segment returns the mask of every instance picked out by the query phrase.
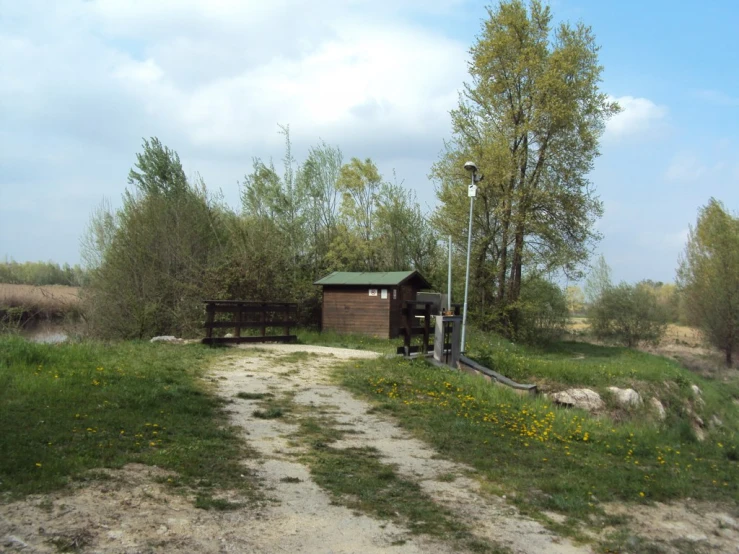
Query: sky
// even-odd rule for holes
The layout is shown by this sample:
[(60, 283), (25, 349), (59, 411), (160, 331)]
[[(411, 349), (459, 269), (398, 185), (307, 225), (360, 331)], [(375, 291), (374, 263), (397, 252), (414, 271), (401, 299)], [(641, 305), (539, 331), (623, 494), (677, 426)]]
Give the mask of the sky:
[[(437, 200), (428, 173), (450, 135), (450, 116), (467, 75), (469, 51), (487, 14), (484, 2), (462, 0), (117, 0), (0, 0), (0, 259), (80, 263), (79, 245), (91, 213), (105, 199), (117, 207), (143, 139), (154, 136), (179, 153), (188, 176), (200, 175), (211, 190), (221, 190), (228, 204), (238, 209), (239, 185), (255, 158), (281, 160), (284, 150), (278, 125), (289, 125), (296, 159), (300, 160), (319, 139), (340, 147), (346, 159), (371, 157), (389, 180), (394, 169), (398, 180), (415, 190), (424, 209), (433, 210)], [(555, 20), (590, 24), (601, 48), (602, 90), (620, 103), (623, 111), (608, 122), (591, 180), (606, 210), (596, 227), (603, 237), (594, 254), (604, 254), (616, 281), (674, 281), (676, 264), (699, 208), (714, 196), (735, 212), (739, 206), (739, 73), (735, 59), (739, 48), (739, 11), (733, 0), (672, 1), (550, 0)]]

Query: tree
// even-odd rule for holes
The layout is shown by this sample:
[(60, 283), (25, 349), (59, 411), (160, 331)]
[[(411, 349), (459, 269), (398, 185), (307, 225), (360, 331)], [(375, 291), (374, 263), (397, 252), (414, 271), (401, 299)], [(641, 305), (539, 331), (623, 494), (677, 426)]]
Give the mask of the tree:
[(706, 206), (700, 209), (696, 226), (690, 229), (687, 245), (678, 267), (678, 286), (684, 298), (689, 322), (702, 330), (710, 343), (723, 351), (727, 367), (732, 367), (734, 354), (739, 350), (739, 217), (731, 215), (720, 202), (712, 198)]
[(592, 305), (602, 296), (604, 292), (612, 287), (611, 274), (611, 269), (608, 265), (603, 255), (601, 254), (591, 268), (584, 286), (585, 302)]
[(631, 348), (642, 342), (658, 343), (666, 329), (666, 313), (658, 303), (655, 296), (645, 286), (622, 283), (617, 286), (606, 288), (590, 307), (588, 317), (593, 334), (599, 339), (614, 340)]
[(568, 319), (567, 299), (560, 287), (553, 283), (539, 276), (529, 276), (524, 279), (517, 308), (522, 315), (516, 339), (528, 343), (541, 343), (559, 339), (564, 332)]
[(602, 214), (601, 202), (594, 196), (588, 177), (598, 152), (598, 142), (607, 119), (619, 109), (598, 88), (602, 68), (598, 63), (598, 49), (591, 29), (583, 24), (562, 24), (552, 30), (552, 12), (539, 1), (508, 0), (489, 12), (480, 37), (471, 50), (470, 84), (465, 84), (457, 109), (451, 111), (453, 137), (432, 170), (440, 203), (434, 222), (443, 234), (452, 234), (461, 247), (466, 236), (466, 197), (462, 191), (469, 178), (461, 169), (467, 158), (475, 161), (485, 178), (479, 187), (473, 226), (473, 301), (481, 313), (492, 309), (499, 317), (501, 328), (515, 334), (519, 311), (510, 308), (519, 298), (525, 268), (533, 274), (561, 270), (569, 277), (579, 278), (592, 246), (599, 237), (592, 224)]
[(571, 315), (580, 314), (583, 312), (585, 305), (585, 297), (581, 288), (576, 285), (571, 285), (567, 287), (565, 294), (566, 298), (568, 311)]
[(225, 209), (209, 196), (202, 182), (189, 183), (177, 155), (154, 138), (143, 143), (143, 150), (129, 176), (130, 189), (124, 193), (122, 208), (114, 213), (102, 207), (94, 214), (85, 241), (85, 258), (92, 267), (89, 286), (84, 291), (87, 316), (94, 333), (103, 336), (127, 338), (141, 338), (158, 334), (195, 332), (202, 317), (202, 299), (214, 295), (216, 280), (210, 277), (219, 266), (228, 245), (227, 236), (223, 222)]

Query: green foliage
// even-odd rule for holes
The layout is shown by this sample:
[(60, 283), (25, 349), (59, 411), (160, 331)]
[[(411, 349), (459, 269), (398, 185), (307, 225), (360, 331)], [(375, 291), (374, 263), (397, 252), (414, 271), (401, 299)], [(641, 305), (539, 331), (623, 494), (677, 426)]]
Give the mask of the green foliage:
[(177, 154), (155, 138), (145, 142), (128, 179), (133, 188), (124, 194), (123, 208), (114, 211), (104, 202), (93, 214), (83, 241), (83, 256), (92, 276), (84, 294), (85, 308), (92, 332), (101, 337), (141, 338), (159, 334), (199, 335), (203, 313), (201, 300), (209, 298), (239, 299), (249, 301), (294, 301), (302, 304), (303, 324), (317, 324), (321, 290), (312, 283), (331, 270), (376, 271), (418, 269), (432, 277), (438, 274), (436, 237), (423, 216), (414, 195), (397, 184), (385, 183), (372, 161), (354, 159), (344, 166), (341, 151), (324, 143), (310, 149), (307, 159), (300, 165), (293, 157), (288, 127), (282, 127), (285, 138), (284, 173), (280, 175), (273, 164), (255, 158), (252, 171), (244, 179), (241, 192), (242, 208), (238, 215), (224, 206), (218, 197), (210, 196), (201, 180), (189, 182)]
[(220, 353), (199, 345), (175, 347), (137, 342), (115, 343), (86, 342), (54, 345), (35, 344), (16, 337), (0, 336), (0, 492), (15, 495), (46, 492), (57, 488), (92, 468), (107, 467), (117, 468), (132, 462), (150, 464), (178, 472), (178, 483), (195, 486), (203, 479), (223, 488), (249, 488), (250, 482), (243, 479), (242, 457), (250, 455), (229, 425), (221, 401), (205, 392), (200, 377), (205, 364)]
[(165, 147), (156, 139), (144, 142), (144, 151), (137, 156), (136, 170), (131, 170), (129, 181), (135, 188), (124, 193), (123, 207), (115, 213), (99, 211), (94, 215), (86, 243), (94, 252), (87, 258), (101, 263), (91, 270), (89, 286), (85, 290), (85, 310), (93, 334), (105, 337), (140, 338), (169, 333), (181, 335), (196, 332), (202, 318), (202, 299), (218, 294), (217, 281), (211, 277), (218, 268), (227, 246), (227, 212), (207, 192), (202, 183), (190, 184), (186, 178), (177, 154)]
[(585, 305), (585, 297), (582, 289), (579, 286), (571, 285), (566, 288), (565, 295), (567, 304), (567, 308), (570, 315), (575, 315), (584, 313)]
[(519, 300), (514, 306), (518, 311), (519, 322), (515, 340), (531, 344), (548, 342), (560, 338), (564, 332), (568, 319), (567, 299), (561, 289), (556, 285), (538, 276), (530, 276), (523, 281), (521, 294)]
[(584, 288), (585, 302), (591, 305), (595, 303), (603, 294), (613, 286), (612, 279), (612, 272), (603, 255), (601, 254), (592, 266), (585, 282)]
[(86, 280), (86, 272), (78, 265), (71, 266), (66, 263), (62, 265), (52, 262), (18, 262), (6, 259), (4, 262), (0, 262), (0, 283), (36, 285), (36, 286), (53, 285), (82, 286)]
[(473, 215), (473, 228), (471, 305), (474, 312), (494, 315), (508, 335), (515, 335), (519, 322), (518, 303), (524, 274), (559, 270), (577, 279), (593, 244), (599, 237), (592, 225), (602, 212), (601, 202), (593, 195), (588, 176), (598, 152), (598, 142), (607, 119), (619, 110), (598, 88), (602, 69), (598, 62), (598, 49), (591, 29), (582, 24), (552, 26), (552, 13), (538, 1), (503, 1), (490, 11), (479, 38), (471, 50), (470, 83), (465, 85), (457, 110), (452, 111), (453, 138), (432, 170), (440, 203), (433, 220), (443, 235), (452, 235), (460, 251), (466, 250), (468, 198), (463, 194), (470, 177), (461, 169), (466, 160), (474, 160), (483, 175)]
[(687, 323), (687, 319), (685, 315), (681, 296), (676, 285), (671, 283), (664, 283), (660, 281), (655, 282), (650, 279), (646, 279), (638, 283), (638, 285), (651, 293), (655, 298), (657, 303), (665, 313), (669, 323)]
[(720, 202), (712, 198), (707, 206), (700, 209), (696, 227), (691, 229), (685, 251), (678, 270), (678, 281), (684, 300), (689, 322), (700, 328), (711, 343), (724, 352), (726, 364), (730, 367), (733, 362), (733, 354), (739, 351), (739, 217), (731, 215)]
[(617, 286), (606, 289), (591, 306), (588, 312), (588, 317), (593, 334), (600, 339), (613, 340), (630, 347), (637, 346), (640, 342), (658, 343), (666, 331), (667, 315), (663, 307), (658, 304), (655, 296), (644, 286), (621, 283)]

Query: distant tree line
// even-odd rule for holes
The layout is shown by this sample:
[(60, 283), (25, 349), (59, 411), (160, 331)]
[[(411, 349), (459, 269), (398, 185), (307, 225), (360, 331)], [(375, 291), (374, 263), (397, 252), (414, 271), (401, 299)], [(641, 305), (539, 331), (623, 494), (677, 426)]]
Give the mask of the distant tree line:
[(56, 285), (81, 286), (86, 282), (86, 272), (78, 265), (71, 266), (66, 263), (62, 265), (52, 262), (19, 262), (6, 260), (0, 263), (0, 283), (36, 285)]

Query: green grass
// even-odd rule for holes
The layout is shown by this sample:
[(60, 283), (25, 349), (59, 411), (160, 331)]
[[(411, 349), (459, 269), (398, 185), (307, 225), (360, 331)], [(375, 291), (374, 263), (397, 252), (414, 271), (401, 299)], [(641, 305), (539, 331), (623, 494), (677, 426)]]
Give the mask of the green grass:
[(360, 335), (344, 334), (328, 331), (321, 332), (305, 329), (301, 329), (297, 331), (298, 343), (361, 350), (368, 350), (386, 354), (396, 354), (396, 348), (402, 344), (402, 339), (382, 339)]
[(238, 398), (248, 400), (259, 400), (267, 398), (274, 396), (273, 394), (268, 392), (264, 393), (243, 392), (243, 391), (234, 395)]
[[(607, 386), (632, 387), (645, 398), (655, 396), (663, 402), (673, 425), (686, 418), (686, 402), (694, 403), (691, 385), (696, 384), (701, 390), (705, 405), (693, 405), (693, 409), (707, 422), (715, 415), (731, 430), (739, 432), (739, 412), (734, 401), (739, 401), (739, 383), (716, 382), (691, 372), (674, 360), (623, 347), (611, 347), (579, 342), (560, 342), (537, 348), (512, 343), (495, 335), (472, 331), (469, 352), (470, 357), (516, 381), (526, 383), (535, 382), (545, 389), (550, 388), (588, 387), (607, 395)], [(675, 385), (666, 387), (665, 381)]]
[(326, 417), (307, 416), (299, 420), (299, 429), (293, 438), (309, 447), (309, 451), (301, 459), (309, 466), (311, 474), (316, 483), (330, 493), (336, 501), (350, 508), (401, 524), (407, 527), (411, 533), (433, 536), (456, 544), (465, 550), (480, 552), (503, 553), (504, 549), (474, 537), (467, 526), (460, 522), (451, 512), (435, 503), (421, 488), (418, 483), (398, 475), (393, 466), (383, 462), (378, 451), (371, 447), (336, 448), (330, 445), (343, 437), (344, 432), (335, 427), (335, 422)]
[(183, 485), (249, 489), (249, 480), (242, 477), (245, 472), (239, 461), (250, 454), (236, 432), (229, 425), (223, 401), (208, 392), (198, 378), (206, 365), (223, 351), (198, 345), (178, 346), (132, 342), (118, 343), (85, 342), (53, 345), (35, 344), (16, 337), (0, 336), (0, 493), (7, 497), (46, 492), (60, 487), (91, 469), (101, 467), (116, 468), (131, 462), (154, 465), (178, 472), (176, 482)]
[[(394, 415), (401, 424), (435, 447), (445, 457), (471, 465), (499, 490), (516, 492), (516, 501), (524, 511), (553, 510), (579, 518), (603, 515), (598, 503), (609, 501), (647, 502), (687, 498), (737, 502), (739, 498), (739, 466), (731, 454), (737, 447), (736, 430), (724, 428), (711, 433), (704, 443), (697, 443), (685, 421), (677, 420), (661, 427), (640, 418), (617, 423), (606, 417), (594, 418), (584, 412), (557, 408), (544, 399), (517, 396), (510, 389), (494, 386), (479, 378), (433, 367), (421, 360), (381, 359), (357, 361), (338, 370), (338, 377), (345, 386), (365, 397), (376, 401), (376, 409)], [(620, 365), (618, 348), (611, 362)], [(658, 367), (663, 364), (662, 358), (654, 358)]]
[(275, 361), (284, 364), (296, 364), (303, 363), (309, 360), (314, 359), (325, 356), (314, 352), (296, 351), (288, 353), (274, 357)]

